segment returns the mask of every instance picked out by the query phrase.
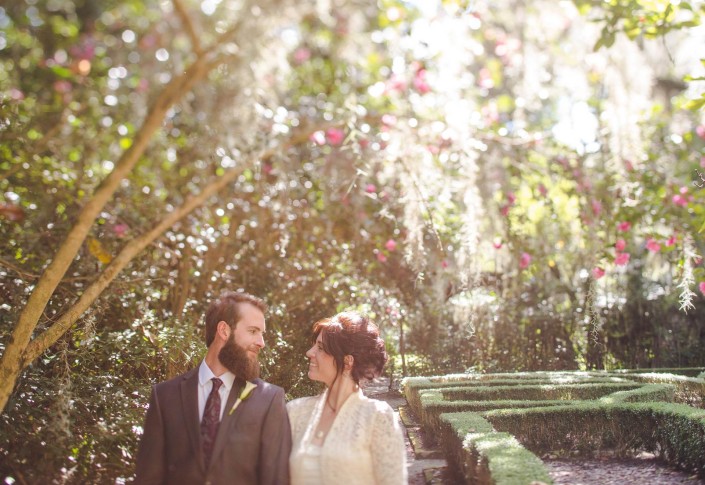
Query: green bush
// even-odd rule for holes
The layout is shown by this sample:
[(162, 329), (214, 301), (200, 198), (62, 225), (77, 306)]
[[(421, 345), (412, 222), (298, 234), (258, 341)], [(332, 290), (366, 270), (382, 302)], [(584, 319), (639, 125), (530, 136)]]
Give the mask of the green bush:
[(443, 388), (439, 390), (446, 400), (498, 400), (502, 399), (511, 400), (569, 400), (596, 399), (617, 391), (635, 389), (641, 386), (635, 383), (601, 383), (591, 384), (544, 385), (530, 385), (487, 387), (478, 388), (474, 387)]
[(471, 484), (516, 485), (527, 485), (534, 482), (552, 483), (547, 471), (540, 459), (527, 450), (512, 436), (506, 433), (496, 433), (490, 423), (477, 413), (466, 412), (462, 413), (448, 413), (440, 415), (443, 424), (444, 446), (449, 464), (457, 479)]

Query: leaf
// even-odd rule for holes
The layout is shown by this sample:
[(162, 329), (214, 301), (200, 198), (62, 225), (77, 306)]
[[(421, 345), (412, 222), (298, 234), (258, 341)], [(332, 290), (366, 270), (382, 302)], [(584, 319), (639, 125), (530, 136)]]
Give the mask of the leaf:
[(88, 249), (91, 254), (103, 264), (109, 264), (112, 260), (112, 256), (103, 246), (100, 241), (94, 238), (89, 237), (87, 243)]

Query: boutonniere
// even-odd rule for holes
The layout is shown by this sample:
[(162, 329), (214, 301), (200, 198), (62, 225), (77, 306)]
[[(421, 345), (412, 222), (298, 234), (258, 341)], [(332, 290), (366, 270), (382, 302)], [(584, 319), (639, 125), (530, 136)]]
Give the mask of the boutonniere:
[(240, 404), (242, 402), (249, 398), (252, 392), (258, 385), (253, 383), (246, 380), (245, 388), (243, 389), (235, 403), (233, 405), (228, 414), (231, 415), (236, 409)]

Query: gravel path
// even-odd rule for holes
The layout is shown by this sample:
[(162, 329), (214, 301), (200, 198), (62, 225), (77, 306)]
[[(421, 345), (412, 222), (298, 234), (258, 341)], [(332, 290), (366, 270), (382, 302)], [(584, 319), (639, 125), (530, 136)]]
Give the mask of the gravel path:
[[(584, 458), (572, 459), (544, 458), (543, 460), (555, 485), (705, 485), (705, 481), (692, 474), (670, 468), (658, 462), (652, 454), (643, 453), (637, 457), (624, 459), (610, 458), (598, 458), (592, 459)], [(409, 485), (453, 484), (441, 471), (435, 473), (433, 478), (429, 483), (424, 474), (423, 470), (433, 468), (441, 470), (447, 465), (444, 459), (418, 459), (415, 455), (405, 429), (405, 436), (409, 477)], [(406, 405), (406, 401), (401, 393), (395, 389), (389, 390), (389, 378), (377, 378), (362, 390), (367, 396), (386, 401), (390, 404), (399, 418), (398, 410), (400, 406)]]

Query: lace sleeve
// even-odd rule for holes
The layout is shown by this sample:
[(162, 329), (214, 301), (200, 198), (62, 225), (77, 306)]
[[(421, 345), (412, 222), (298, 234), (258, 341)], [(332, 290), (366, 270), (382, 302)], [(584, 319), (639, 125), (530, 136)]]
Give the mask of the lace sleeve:
[(402, 430), (392, 408), (387, 403), (379, 402), (374, 420), (371, 445), (372, 451), (372, 463), (376, 483), (380, 485), (406, 485), (408, 481), (406, 462), (406, 449)]

